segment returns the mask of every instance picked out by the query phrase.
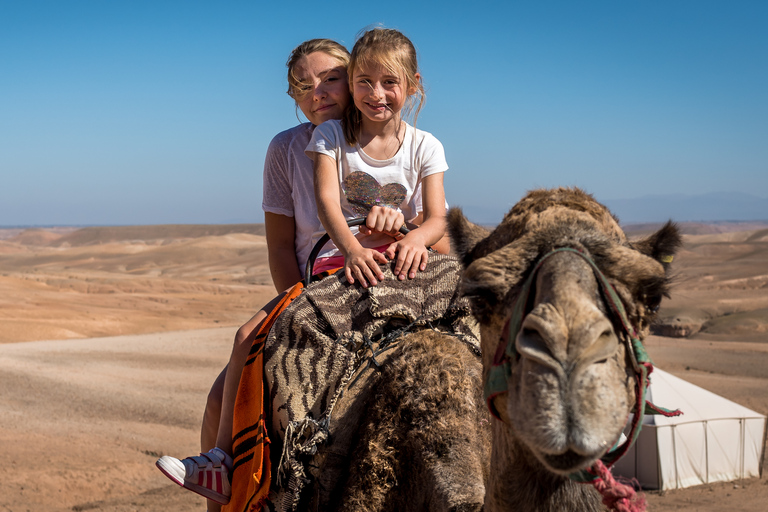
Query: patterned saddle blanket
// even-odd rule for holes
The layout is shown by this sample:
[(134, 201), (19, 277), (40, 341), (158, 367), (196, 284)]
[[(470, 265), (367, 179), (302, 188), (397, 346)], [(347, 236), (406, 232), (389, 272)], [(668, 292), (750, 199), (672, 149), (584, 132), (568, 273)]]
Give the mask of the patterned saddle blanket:
[(270, 435), (283, 448), (275, 485), (270, 491), (270, 503), (277, 510), (293, 510), (298, 505), (302, 488), (311, 480), (307, 467), (320, 446), (327, 441), (334, 407), (359, 370), (366, 366), (378, 366), (383, 353), (395, 347), (403, 333), (425, 329), (434, 329), (458, 337), (480, 355), (479, 328), (470, 310), (469, 302), (458, 295), (461, 264), (453, 257), (433, 253), (426, 268), (413, 279), (400, 281), (391, 272), (393, 265), (384, 269), (385, 279), (375, 286), (367, 288), (348, 284), (342, 271), (304, 289), (274, 322), (263, 347), (266, 412)]

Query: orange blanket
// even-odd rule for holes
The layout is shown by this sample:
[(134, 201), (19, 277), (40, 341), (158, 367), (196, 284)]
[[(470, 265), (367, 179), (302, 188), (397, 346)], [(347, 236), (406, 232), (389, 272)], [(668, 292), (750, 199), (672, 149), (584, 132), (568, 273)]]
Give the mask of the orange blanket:
[(233, 429), (233, 444), (232, 495), (230, 503), (221, 510), (228, 512), (255, 512), (261, 509), (263, 502), (269, 493), (271, 476), (269, 445), (265, 422), (263, 375), (263, 348), (268, 334), (275, 320), (303, 290), (303, 283), (297, 283), (283, 298), (267, 316), (258, 331), (244, 367), (235, 403), (235, 411)]

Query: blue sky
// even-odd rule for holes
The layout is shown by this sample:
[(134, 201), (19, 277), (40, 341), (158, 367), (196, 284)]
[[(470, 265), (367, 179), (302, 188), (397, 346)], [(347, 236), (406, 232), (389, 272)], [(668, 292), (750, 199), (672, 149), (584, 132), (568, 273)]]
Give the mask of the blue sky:
[(428, 99), (417, 124), (443, 141), (451, 170), (446, 175), (447, 198), (484, 223), (500, 216), (530, 188), (580, 185), (601, 200), (630, 199), (652, 194), (701, 194), (725, 191), (768, 196), (768, 1), (647, 0), (515, 1), (351, 3), (346, 11), (324, 2), (85, 0), (0, 0), (0, 226), (261, 222), (262, 168), (267, 144), (276, 133), (297, 124), (296, 109), (286, 93), (285, 61), (292, 48), (308, 38), (329, 37), (351, 47), (359, 30), (376, 23), (402, 30), (417, 46)]

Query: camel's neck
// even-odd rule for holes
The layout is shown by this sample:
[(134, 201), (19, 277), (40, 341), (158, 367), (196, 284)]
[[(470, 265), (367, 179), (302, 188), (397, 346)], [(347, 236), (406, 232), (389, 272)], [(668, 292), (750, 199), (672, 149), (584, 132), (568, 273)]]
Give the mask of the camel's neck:
[(569, 512), (599, 511), (603, 509), (600, 496), (591, 486), (574, 482), (568, 478), (552, 474), (526, 449), (514, 439), (509, 428), (500, 421), (494, 419), (492, 430), (493, 439), (490, 480), (486, 490), (484, 511), (491, 512), (514, 510), (543, 512), (548, 511)]

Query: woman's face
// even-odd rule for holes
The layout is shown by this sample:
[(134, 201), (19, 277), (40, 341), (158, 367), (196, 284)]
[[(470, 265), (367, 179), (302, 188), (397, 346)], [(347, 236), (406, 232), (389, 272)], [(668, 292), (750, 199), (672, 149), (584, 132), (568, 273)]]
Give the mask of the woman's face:
[(299, 59), (295, 66), (294, 73), (302, 85), (300, 90), (296, 91), (297, 104), (309, 121), (316, 126), (328, 120), (341, 118), (345, 108), (350, 100), (346, 69), (339, 60), (323, 52), (318, 51), (309, 54)]

